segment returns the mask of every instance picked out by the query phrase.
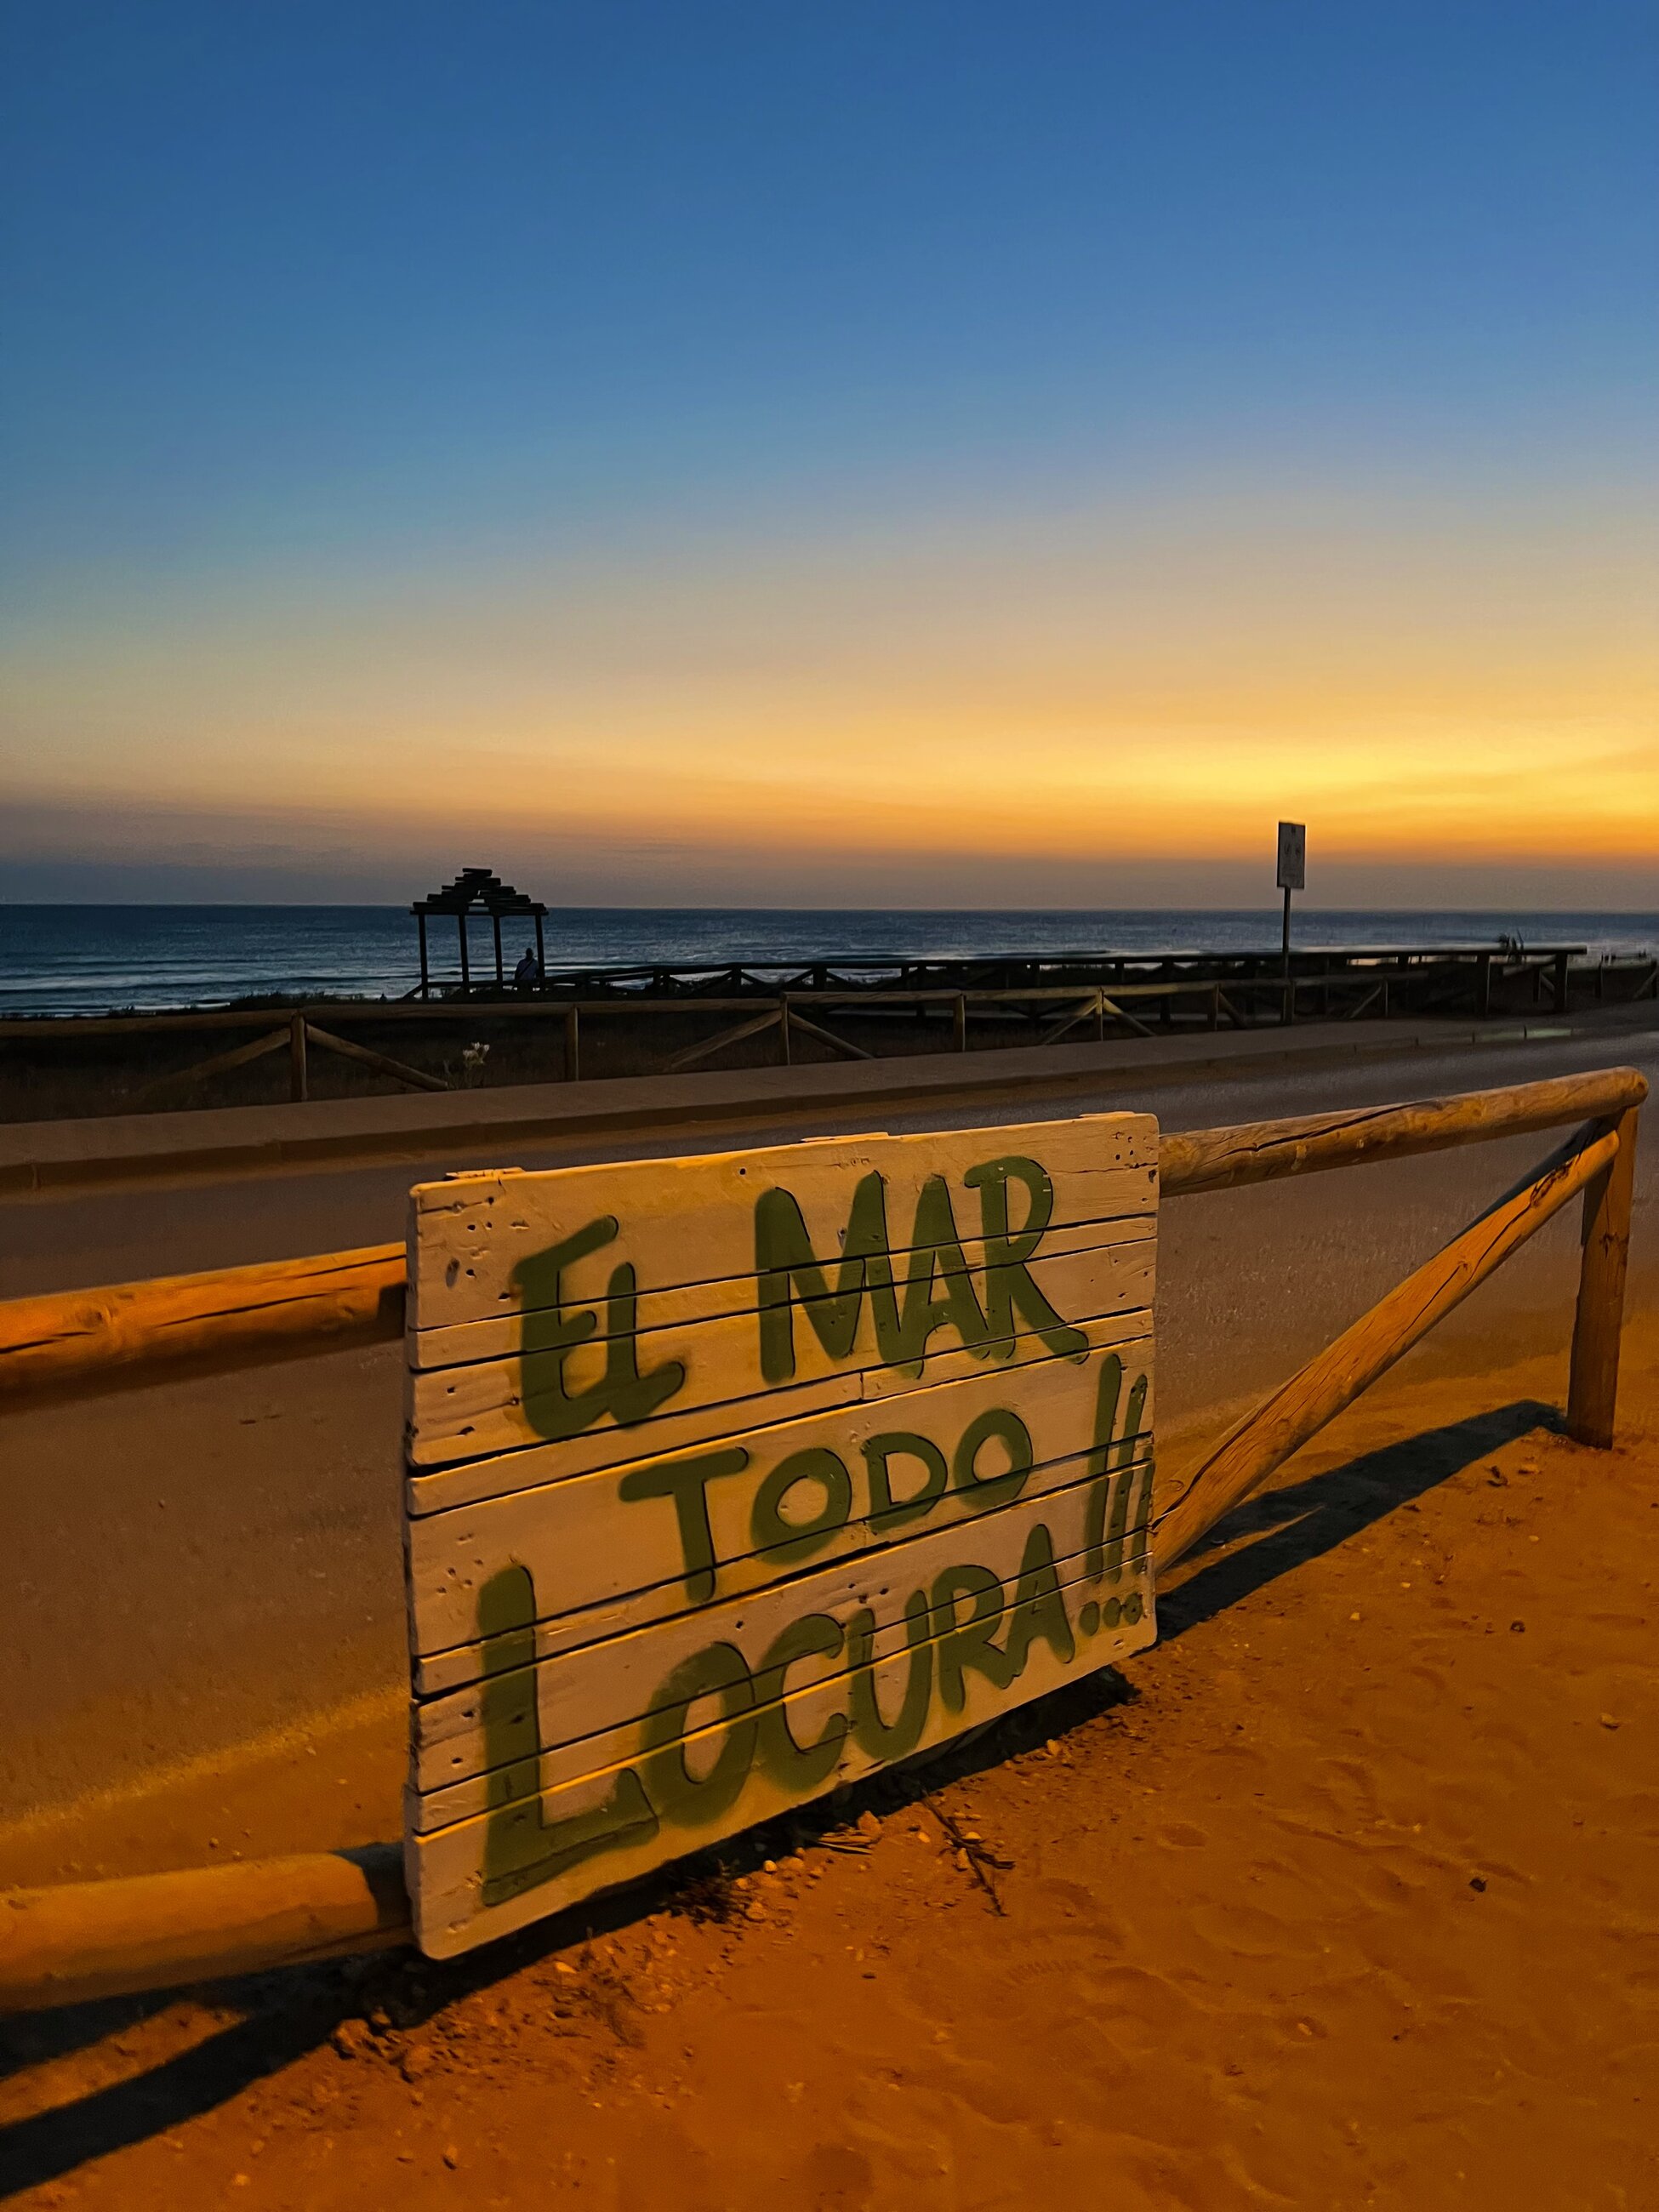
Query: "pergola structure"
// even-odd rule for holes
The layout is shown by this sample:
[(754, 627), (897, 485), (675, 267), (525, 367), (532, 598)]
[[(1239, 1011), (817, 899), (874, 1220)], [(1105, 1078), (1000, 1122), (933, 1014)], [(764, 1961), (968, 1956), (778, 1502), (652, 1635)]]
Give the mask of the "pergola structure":
[(501, 924), (504, 916), (524, 915), (533, 919), (538, 972), (544, 969), (543, 919), (548, 908), (507, 884), (486, 867), (465, 868), (456, 878), (410, 907), (418, 925), (422, 999), (429, 997), (430, 983), (427, 922), (428, 915), (447, 915), (456, 917), (459, 934), (462, 995), (469, 995), (471, 985), (467, 930), (469, 915), (475, 911), (489, 915), (493, 925), (495, 980), (498, 990), (506, 987)]

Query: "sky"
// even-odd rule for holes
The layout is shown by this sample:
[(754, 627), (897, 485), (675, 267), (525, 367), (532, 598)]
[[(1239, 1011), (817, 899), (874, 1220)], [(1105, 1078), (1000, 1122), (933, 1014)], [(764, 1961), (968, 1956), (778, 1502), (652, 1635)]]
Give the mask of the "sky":
[(1659, 907), (1659, 16), (1648, 0), (1175, 1), (891, 0), (448, 0), (4, 2), (0, 62), (0, 899), (403, 900), (467, 865), (490, 865), (554, 904), (1053, 907), (1271, 904), (1277, 818), (1309, 823), (1309, 901), (1317, 905)]

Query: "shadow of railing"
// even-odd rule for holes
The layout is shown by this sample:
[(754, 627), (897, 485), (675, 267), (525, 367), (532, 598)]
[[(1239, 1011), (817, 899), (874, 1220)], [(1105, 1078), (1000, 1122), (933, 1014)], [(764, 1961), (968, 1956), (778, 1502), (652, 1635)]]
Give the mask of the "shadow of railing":
[[(243, 2019), (141, 2073), (21, 2121), (0, 2133), (0, 2194), (20, 2193), (205, 2113), (323, 2045), (342, 2023), (382, 2007), (395, 2027), (417, 2027), (459, 1999), (513, 1976), (550, 1954), (665, 1910), (702, 1911), (711, 1886), (849, 1827), (866, 1808), (895, 1811), (1054, 1741), (1137, 1699), (1137, 1691), (1110, 1667), (1018, 1710), (934, 1754), (884, 1771), (834, 1801), (817, 1801), (610, 1896), (599, 1898), (453, 1961), (434, 1962), (409, 1953), (266, 1973), (214, 1986), (213, 2002), (242, 2010)], [(1188, 1571), (1158, 1599), (1160, 1644), (1215, 1617), (1527, 1435), (1562, 1426), (1557, 1407), (1522, 1399), (1375, 1449), (1241, 1504), (1194, 1548)], [(175, 2002), (167, 1995), (104, 2001), (0, 2025), (0, 2077), (88, 2049)]]

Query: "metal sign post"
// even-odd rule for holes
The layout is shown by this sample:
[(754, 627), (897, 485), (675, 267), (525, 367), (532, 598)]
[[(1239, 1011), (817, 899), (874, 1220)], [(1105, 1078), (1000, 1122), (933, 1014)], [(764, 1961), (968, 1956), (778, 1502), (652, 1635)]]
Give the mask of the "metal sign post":
[(1305, 824), (1281, 821), (1278, 825), (1277, 884), (1284, 892), (1282, 951), (1288, 964), (1291, 943), (1291, 901), (1292, 892), (1304, 890), (1306, 838)]
[(1278, 824), (1277, 882), (1283, 893), (1282, 953), (1284, 985), (1283, 1021), (1289, 1023), (1294, 1019), (1293, 988), (1291, 977), (1291, 916), (1292, 892), (1304, 889), (1306, 836), (1304, 824), (1281, 821)]

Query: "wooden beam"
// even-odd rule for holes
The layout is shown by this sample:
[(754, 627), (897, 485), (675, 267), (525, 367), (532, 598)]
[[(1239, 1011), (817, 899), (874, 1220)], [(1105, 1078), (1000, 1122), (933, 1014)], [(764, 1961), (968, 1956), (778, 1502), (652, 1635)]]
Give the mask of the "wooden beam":
[[(1102, 993), (1098, 997), (1099, 1010), (1106, 1015), (1124, 1024), (1133, 1031), (1150, 1039), (1154, 1034), (1151, 1028), (1127, 1012), (1114, 1000)], [(1167, 1014), (1173, 994), (1166, 993), (1164, 997), (1164, 1005)]]
[(1615, 1068), (1436, 1099), (1161, 1136), (1160, 1182), (1164, 1196), (1200, 1193), (1544, 1130), (1584, 1118), (1616, 1114), (1641, 1103), (1647, 1095), (1647, 1079), (1633, 1068)]
[(384, 1844), (355, 1854), (319, 1853), (100, 1881), (0, 1892), (0, 2012), (16, 2012), (161, 1989), (402, 1945), (410, 1941), (409, 1902), (403, 1885), (401, 1847)]
[(1583, 1205), (1581, 1271), (1572, 1344), (1567, 1429), (1575, 1441), (1599, 1449), (1610, 1449), (1613, 1437), (1624, 1299), (1628, 1257), (1638, 1112), (1632, 1107), (1620, 1115), (1615, 1126), (1620, 1146), (1615, 1158), (1586, 1188)]
[(665, 1065), (665, 1072), (672, 1073), (690, 1066), (725, 1048), (770, 1028), (783, 1018), (781, 1008), (773, 1006), (764, 1012), (720, 1033), (714, 1037), (684, 1049), (670, 1058)]
[(1612, 1131), (1577, 1139), (1518, 1193), (1501, 1201), (1391, 1292), (1233, 1428), (1188, 1477), (1181, 1500), (1158, 1524), (1151, 1546), (1156, 1569), (1165, 1572), (1225, 1514), (1257, 1488), (1304, 1443), (1358, 1397), (1618, 1157), (1620, 1137)]
[(133, 1103), (142, 1103), (176, 1085), (191, 1084), (217, 1073), (224, 1073), (290, 1045), (290, 1030), (286, 1025), (243, 1046), (157, 1079), (134, 1093)]
[(401, 1242), (337, 1254), (33, 1297), (0, 1304), (0, 1397), (120, 1370), (149, 1370), (210, 1354), (222, 1364), (240, 1364), (262, 1355), (306, 1351), (320, 1342), (397, 1338), (404, 1332), (405, 1248)]
[(830, 1047), (842, 1056), (854, 1060), (870, 1060), (876, 1057), (872, 1054), (836, 1035), (805, 1017), (792, 1003), (789, 1008), (789, 1020), (793, 1027)]
[(1101, 993), (1091, 990), (1043, 1032), (1039, 1041), (1041, 1046), (1048, 1046), (1055, 1042), (1083, 1020), (1101, 1012), (1104, 1004)]
[(303, 1026), (311, 1041), (323, 1049), (359, 1062), (410, 1087), (430, 1092), (447, 1092), (450, 1087), (445, 1081), (408, 1066), (379, 1052), (343, 1038), (308, 1023)]
[(28, 1040), (253, 1030), (269, 1023), (272, 1017), (270, 1007), (254, 1009), (222, 1009), (183, 1013), (112, 1017), (58, 1015), (9, 1017), (0, 1020), (0, 1039)]

